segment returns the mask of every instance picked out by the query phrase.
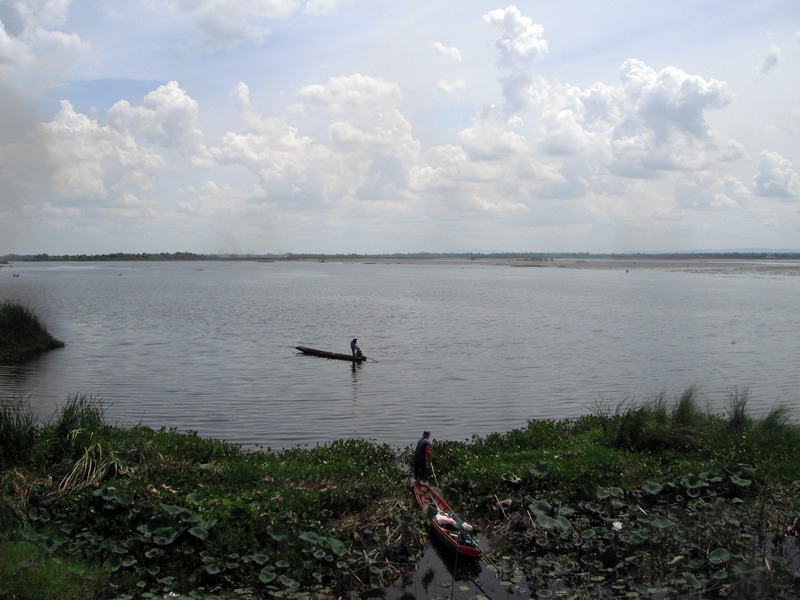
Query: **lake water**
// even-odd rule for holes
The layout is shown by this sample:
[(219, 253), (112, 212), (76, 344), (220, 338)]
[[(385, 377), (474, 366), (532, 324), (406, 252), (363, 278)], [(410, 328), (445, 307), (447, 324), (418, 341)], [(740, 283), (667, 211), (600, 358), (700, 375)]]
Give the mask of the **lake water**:
[[(696, 385), (702, 405), (723, 413), (731, 390), (749, 388), (751, 414), (761, 415), (778, 402), (791, 406), (795, 421), (800, 414), (800, 275), (744, 271), (738, 274), (662, 269), (519, 268), (473, 264), (389, 264), (274, 262), (20, 263), (0, 269), (0, 298), (23, 301), (66, 346), (19, 366), (0, 366), (0, 392), (29, 398), (32, 408), (46, 420), (73, 393), (95, 394), (104, 401), (108, 423), (176, 428), (251, 446), (283, 448), (357, 436), (404, 447), (429, 428), (434, 439), (459, 440), (525, 426), (529, 419), (576, 417), (592, 411), (597, 403), (613, 406), (626, 397), (643, 400), (663, 390), (671, 398)], [(298, 354), (296, 344), (347, 353), (354, 334), (371, 362), (359, 365)]]

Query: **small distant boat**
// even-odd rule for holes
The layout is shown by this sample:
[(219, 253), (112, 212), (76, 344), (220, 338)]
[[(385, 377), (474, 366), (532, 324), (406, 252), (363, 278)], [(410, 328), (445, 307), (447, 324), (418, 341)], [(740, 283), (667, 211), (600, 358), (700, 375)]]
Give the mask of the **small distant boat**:
[(360, 354), (354, 356), (351, 354), (333, 352), (315, 349), (303, 346), (296, 346), (296, 349), (305, 354), (310, 355), (332, 359), (345, 360), (352, 362), (363, 362), (367, 360), (367, 357)]
[(425, 510), (429, 506), (433, 506), (436, 511), (431, 520), (431, 525), (435, 534), (444, 545), (460, 554), (471, 557), (481, 557), (482, 551), (472, 532), (472, 526), (462, 520), (455, 514), (439, 492), (426, 483), (414, 483), (414, 496), (419, 506)]

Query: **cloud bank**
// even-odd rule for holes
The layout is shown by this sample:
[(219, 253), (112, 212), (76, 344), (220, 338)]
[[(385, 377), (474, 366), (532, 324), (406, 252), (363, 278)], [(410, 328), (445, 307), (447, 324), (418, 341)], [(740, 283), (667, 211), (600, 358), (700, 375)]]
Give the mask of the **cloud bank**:
[[(797, 41), (797, 31), (775, 32), (767, 54), (753, 42), (753, 57), (761, 56), (756, 78), (714, 76), (714, 60), (701, 69), (627, 55), (605, 81), (565, 67), (558, 40), (548, 39), (547, 21), (532, 9), (509, 6), (479, 11), (467, 4), (472, 38), (427, 12), (396, 17), (417, 20), (419, 30), (399, 31), (396, 40), (377, 38), (390, 9), (380, 3), (371, 8), (355, 2), (280, 0), (261, 3), (177, 0), (151, 7), (145, 31), (124, 33), (161, 41), (139, 59), (107, 47), (108, 35), (80, 20), (71, 2), (13, 0), (0, 7), (0, 180), (4, 192), (0, 212), (0, 252), (98, 253), (119, 251), (274, 252), (557, 251), (636, 251), (749, 246), (800, 247), (800, 184), (796, 109), (772, 109), (762, 87), (787, 85), (800, 50), (780, 51), (781, 40)], [(158, 80), (162, 69), (168, 75), (139, 96), (119, 97), (107, 108), (93, 107), (94, 96), (57, 97), (61, 89), (82, 89), (81, 71), (112, 88), (127, 72)], [(319, 63), (307, 63), (304, 47), (332, 52)], [(354, 41), (334, 32), (344, 26), (366, 33)], [(107, 28), (122, 17), (96, 7)], [(575, 45), (571, 62), (586, 62)], [(151, 67), (153, 56), (164, 59), (162, 68)]]

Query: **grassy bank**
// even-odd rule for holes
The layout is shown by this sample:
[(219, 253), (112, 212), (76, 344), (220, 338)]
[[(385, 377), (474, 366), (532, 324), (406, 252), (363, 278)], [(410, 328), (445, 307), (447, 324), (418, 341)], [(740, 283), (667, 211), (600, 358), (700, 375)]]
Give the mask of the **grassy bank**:
[[(105, 425), (102, 402), (89, 396), (72, 396), (48, 423), (37, 423), (22, 400), (3, 398), (0, 417), (0, 598), (159, 598), (173, 592), (188, 598), (219, 597), (349, 598), (386, 585), (413, 566), (428, 540), (424, 518), (411, 502), (408, 486), (410, 451), (359, 440), (339, 441), (310, 448), (248, 451), (189, 433), (140, 427), (121, 429)], [(695, 597), (790, 598), (800, 582), (797, 539), (800, 514), (800, 432), (780, 406), (759, 420), (747, 414), (747, 392), (732, 390), (726, 415), (710, 415), (698, 409), (697, 392), (692, 388), (673, 400), (660, 395), (644, 402), (597, 406), (593, 413), (577, 420), (529, 422), (526, 428), (462, 442), (435, 442), (434, 460), (439, 483), (452, 503), (491, 541), (490, 561), (511, 588), (524, 585), (538, 597)], [(41, 582), (43, 571), (49, 573), (46, 590)]]
[(0, 305), (0, 363), (4, 364), (20, 362), (44, 351), (64, 346), (64, 343), (52, 337), (41, 323), (36, 315), (26, 307), (16, 302), (4, 301)]

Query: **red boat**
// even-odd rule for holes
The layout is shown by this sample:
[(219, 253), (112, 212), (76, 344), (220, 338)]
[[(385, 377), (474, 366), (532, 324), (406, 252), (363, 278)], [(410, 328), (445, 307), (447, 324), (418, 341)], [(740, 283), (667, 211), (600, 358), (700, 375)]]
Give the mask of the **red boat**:
[(427, 484), (419, 482), (414, 484), (414, 496), (419, 506), (424, 510), (431, 506), (436, 511), (431, 520), (433, 530), (437, 537), (449, 548), (460, 554), (472, 557), (480, 557), (482, 553), (480, 546), (472, 533), (473, 527), (460, 519), (453, 511), (438, 491)]

